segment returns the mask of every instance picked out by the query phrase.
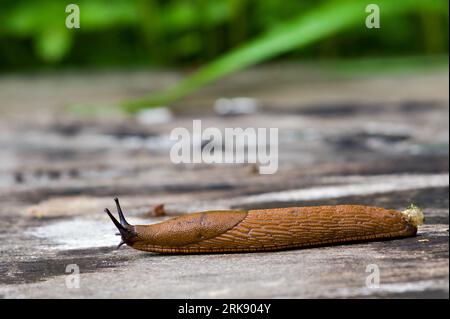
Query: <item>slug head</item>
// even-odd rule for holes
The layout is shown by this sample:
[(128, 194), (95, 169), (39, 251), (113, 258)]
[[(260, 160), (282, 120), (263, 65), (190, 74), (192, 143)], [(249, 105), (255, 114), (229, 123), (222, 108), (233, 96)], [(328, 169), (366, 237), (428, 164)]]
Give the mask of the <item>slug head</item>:
[(137, 239), (137, 235), (135, 231), (135, 227), (127, 222), (122, 211), (118, 198), (115, 198), (114, 201), (115, 201), (120, 222), (112, 215), (108, 208), (105, 208), (105, 211), (109, 216), (116, 227), (117, 227), (120, 233), (116, 235), (120, 235), (122, 239), (117, 248), (120, 248), (123, 244), (132, 245)]

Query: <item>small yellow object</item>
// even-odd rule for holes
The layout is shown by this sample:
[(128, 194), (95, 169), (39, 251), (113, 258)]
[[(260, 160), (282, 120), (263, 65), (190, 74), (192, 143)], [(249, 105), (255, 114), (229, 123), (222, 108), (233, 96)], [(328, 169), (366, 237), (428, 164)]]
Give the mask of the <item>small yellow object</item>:
[(407, 209), (401, 212), (409, 223), (416, 227), (423, 224), (424, 220), (424, 217), (423, 210), (418, 207), (414, 205), (412, 205)]

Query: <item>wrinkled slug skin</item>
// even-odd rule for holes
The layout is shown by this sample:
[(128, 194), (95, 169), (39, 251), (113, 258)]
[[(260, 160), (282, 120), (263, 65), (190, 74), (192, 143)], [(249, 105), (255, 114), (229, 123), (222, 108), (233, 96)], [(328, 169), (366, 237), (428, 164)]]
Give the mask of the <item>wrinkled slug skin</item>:
[(220, 211), (196, 213), (176, 218), (157, 224), (143, 226), (139, 225), (135, 226), (136, 238), (129, 245), (139, 250), (163, 253), (197, 253), (257, 251), (278, 250), (321, 245), (414, 236), (418, 228), (408, 223), (399, 211), (380, 208), (355, 205), (339, 205), (336, 206), (298, 207), (243, 211)]

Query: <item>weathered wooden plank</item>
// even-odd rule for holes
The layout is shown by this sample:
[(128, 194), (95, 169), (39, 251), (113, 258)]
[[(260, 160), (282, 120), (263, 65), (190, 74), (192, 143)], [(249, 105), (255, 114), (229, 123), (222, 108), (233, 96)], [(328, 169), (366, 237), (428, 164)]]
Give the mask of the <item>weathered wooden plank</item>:
[[(115, 114), (84, 119), (62, 110), (61, 106), (73, 101), (113, 101), (146, 90), (147, 82), (158, 88), (157, 81), (172, 82), (174, 76), (137, 73), (86, 77), (79, 75), (65, 79), (67, 85), (55, 92), (54, 84), (62, 80), (57, 77), (42, 78), (39, 87), (25, 78), (1, 78), (0, 85), (0, 201), (0, 297), (125, 297), (169, 297), (212, 298), (395, 297), (448, 298), (448, 238), (449, 208), (448, 185), (448, 135), (449, 131), (448, 72), (402, 77), (370, 77), (363, 79), (338, 79), (324, 83), (321, 75), (313, 74), (309, 77), (292, 68), (282, 69), (274, 80), (271, 68), (251, 71), (205, 90), (177, 106), (173, 121), (149, 126), (131, 117), (122, 117)], [(225, 255), (165, 256), (141, 253), (124, 247), (118, 251), (113, 248), (117, 242), (113, 227), (101, 211), (106, 206), (112, 206), (111, 197), (119, 195), (130, 219), (137, 222), (156, 222), (168, 217), (153, 217), (154, 206), (162, 203), (168, 216), (199, 210), (237, 208), (259, 208), (352, 203), (401, 209), (413, 202), (425, 209), (426, 220), (417, 237), (400, 240), (267, 253)], [(192, 120), (201, 117), (205, 127), (279, 127), (279, 171), (273, 175), (259, 175), (254, 165), (174, 165), (169, 160), (169, 135), (173, 127), (192, 128)], [(261, 106), (256, 114), (237, 116), (218, 116), (209, 107), (214, 96), (238, 96), (243, 94), (255, 97)], [(67, 289), (65, 267), (69, 264), (79, 264), (82, 273), (80, 289)], [(379, 289), (366, 287), (367, 266), (372, 264), (379, 266), (381, 278)], [(117, 83), (126, 83), (126, 87), (117, 87)]]

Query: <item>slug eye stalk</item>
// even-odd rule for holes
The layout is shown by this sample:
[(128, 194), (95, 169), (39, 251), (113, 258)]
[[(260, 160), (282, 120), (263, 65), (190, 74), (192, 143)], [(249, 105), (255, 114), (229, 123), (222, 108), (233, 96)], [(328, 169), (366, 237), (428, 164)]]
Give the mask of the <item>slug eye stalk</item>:
[(119, 213), (119, 218), (120, 222), (114, 217), (108, 208), (104, 210), (108, 215), (112, 221), (119, 231), (119, 234), (116, 234), (121, 236), (121, 241), (117, 247), (117, 249), (121, 247), (122, 245), (126, 243), (130, 243), (136, 235), (136, 233), (134, 229), (134, 226), (128, 223), (125, 218), (120, 205), (118, 198), (115, 198), (114, 200), (116, 204), (118, 215)]
[(118, 214), (119, 214), (120, 224), (126, 227), (127, 226), (131, 226), (126, 220), (122, 211), (119, 201), (119, 200), (117, 197), (113, 199), (115, 201)]

